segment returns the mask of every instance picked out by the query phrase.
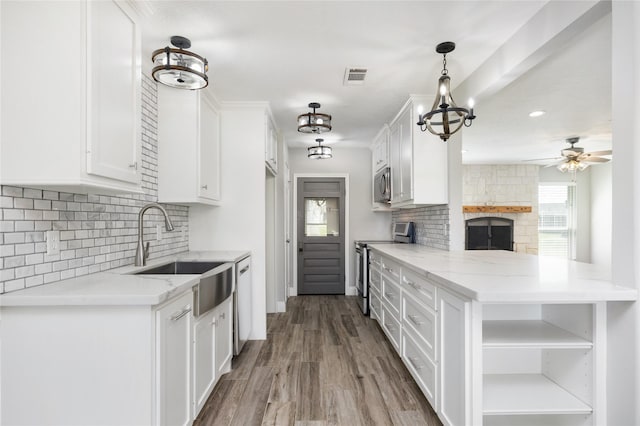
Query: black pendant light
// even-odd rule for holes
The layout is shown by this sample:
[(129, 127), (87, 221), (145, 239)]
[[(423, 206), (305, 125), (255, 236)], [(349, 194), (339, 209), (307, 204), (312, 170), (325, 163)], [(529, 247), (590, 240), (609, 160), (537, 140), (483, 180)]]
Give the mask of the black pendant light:
[(308, 148), (308, 158), (313, 159), (325, 159), (332, 158), (332, 148), (328, 146), (322, 146), (323, 139), (318, 138), (316, 141), (319, 144), (316, 146), (312, 146)]
[(438, 88), (434, 102), (431, 111), (425, 114), (421, 114), (417, 124), (423, 132), (427, 130), (433, 134), (439, 136), (443, 141), (447, 141), (450, 136), (461, 129), (462, 125), (469, 127), (475, 118), (473, 108), (474, 104), (472, 99), (469, 100), (468, 108), (458, 107), (453, 99), (450, 87), (450, 79), (446, 65), (446, 55), (455, 49), (455, 42), (444, 42), (436, 45), (436, 52), (443, 55), (443, 69), (440, 77), (438, 81)]
[(191, 43), (189, 39), (179, 36), (171, 36), (171, 44), (177, 48), (166, 47), (153, 52), (152, 59), (154, 66), (152, 73), (154, 80), (168, 86), (181, 89), (202, 89), (208, 85), (208, 78), (206, 74), (208, 70), (208, 63), (206, 59), (192, 52), (185, 50), (191, 47)]
[(308, 107), (313, 109), (313, 112), (309, 112), (304, 114), (299, 115), (297, 119), (298, 123), (298, 131), (304, 133), (310, 133), (319, 134), (330, 131), (332, 130), (331, 121), (331, 115), (316, 112), (316, 109), (321, 107), (320, 103), (313, 102), (308, 104)]

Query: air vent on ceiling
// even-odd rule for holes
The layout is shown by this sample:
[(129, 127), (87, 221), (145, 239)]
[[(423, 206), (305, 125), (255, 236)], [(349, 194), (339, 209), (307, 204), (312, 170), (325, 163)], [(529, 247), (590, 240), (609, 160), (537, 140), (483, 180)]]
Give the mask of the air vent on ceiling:
[(363, 85), (367, 73), (367, 69), (361, 68), (346, 68), (345, 72), (344, 81), (344, 85)]

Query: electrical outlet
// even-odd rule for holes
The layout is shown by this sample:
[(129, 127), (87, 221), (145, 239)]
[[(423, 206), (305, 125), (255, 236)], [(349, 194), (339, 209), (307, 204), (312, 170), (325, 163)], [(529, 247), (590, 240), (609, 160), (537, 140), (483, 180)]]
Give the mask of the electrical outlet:
[(156, 241), (161, 241), (162, 239), (162, 232), (161, 225), (157, 224), (156, 227)]
[(46, 231), (46, 255), (55, 255), (60, 253), (60, 231), (54, 230), (56, 231)]

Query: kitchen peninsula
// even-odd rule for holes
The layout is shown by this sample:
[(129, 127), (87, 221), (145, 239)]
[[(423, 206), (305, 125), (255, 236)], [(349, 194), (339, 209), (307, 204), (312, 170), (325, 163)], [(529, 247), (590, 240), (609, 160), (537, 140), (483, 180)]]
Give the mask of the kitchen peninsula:
[(606, 302), (621, 302), (637, 300), (637, 290), (613, 285), (608, 271), (589, 264), (503, 251), (444, 251), (416, 245), (387, 244), (372, 246), (370, 282), (371, 290), (371, 311), (445, 425), (499, 425), (544, 424), (597, 425), (606, 423)]

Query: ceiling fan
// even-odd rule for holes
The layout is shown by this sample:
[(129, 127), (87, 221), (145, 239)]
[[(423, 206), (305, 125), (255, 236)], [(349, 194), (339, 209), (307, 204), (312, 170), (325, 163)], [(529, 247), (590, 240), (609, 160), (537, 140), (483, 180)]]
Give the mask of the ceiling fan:
[(585, 170), (589, 165), (600, 163), (605, 163), (610, 161), (610, 158), (605, 158), (602, 156), (611, 156), (613, 151), (609, 150), (595, 151), (585, 153), (584, 148), (573, 146), (579, 142), (579, 137), (566, 138), (566, 143), (570, 144), (570, 148), (568, 148), (561, 150), (561, 157), (537, 159), (527, 161), (555, 160), (550, 164), (546, 165), (545, 167), (557, 166), (558, 170), (562, 172), (573, 172)]

